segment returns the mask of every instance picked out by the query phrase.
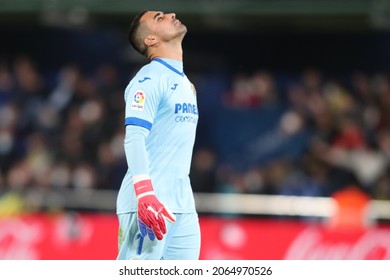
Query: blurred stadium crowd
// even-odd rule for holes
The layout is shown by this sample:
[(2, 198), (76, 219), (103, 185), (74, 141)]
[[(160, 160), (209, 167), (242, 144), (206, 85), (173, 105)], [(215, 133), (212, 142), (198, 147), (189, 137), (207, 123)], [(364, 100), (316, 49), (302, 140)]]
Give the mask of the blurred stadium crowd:
[[(223, 192), (253, 193), (316, 196), (330, 196), (338, 190), (351, 186), (359, 188), (375, 199), (390, 199), (390, 77), (384, 73), (369, 74), (361, 71), (333, 76), (326, 75), (318, 69), (310, 68), (298, 74), (286, 76), (260, 70), (250, 74), (238, 73), (234, 74), (231, 88), (222, 95), (222, 107), (230, 114), (241, 110), (238, 123), (228, 127), (235, 122), (226, 124), (232, 136), (227, 135), (217, 143), (217, 147), (233, 139), (238, 135), (238, 139), (247, 131), (251, 131), (241, 150), (234, 156), (227, 155), (221, 163), (213, 149), (201, 150), (195, 154), (192, 179), (197, 187), (204, 191), (211, 190)], [(269, 123), (268, 127), (261, 129), (263, 123)], [(246, 120), (243, 114), (250, 115)], [(243, 163), (237, 165), (231, 162)], [(245, 123), (250, 122), (249, 128)]]
[(0, 188), (11, 189), (37, 188), (46, 190), (54, 188), (118, 188), (125, 169), (125, 160), (123, 154), (123, 85), (119, 83), (115, 67), (103, 64), (92, 77), (83, 75), (78, 67), (69, 65), (59, 69), (52, 86), (38, 70), (36, 62), (25, 56), (19, 56), (11, 64), (1, 63), (0, 68), (0, 159), (1, 165)]
[[(226, 78), (228, 87), (210, 87), (209, 79), (219, 79), (211, 76), (204, 80), (199, 73), (194, 74), (198, 96), (200, 120), (191, 173), (193, 187), (195, 192), (222, 192), (322, 196), (329, 196), (336, 191), (351, 185), (357, 186), (376, 199), (390, 199), (390, 77), (385, 73), (373, 73), (355, 72), (335, 77), (327, 75), (314, 68), (290, 75), (284, 75), (259, 69), (252, 73), (236, 72)], [(85, 74), (77, 65), (66, 65), (60, 68), (49, 78), (39, 70), (39, 62), (27, 56), (19, 56), (11, 61), (0, 61), (0, 187), (1, 191), (32, 189), (44, 190), (61, 189), (119, 189), (126, 166), (123, 149), (123, 130), (124, 110), (123, 91), (128, 81), (123, 79), (119, 69), (114, 64), (102, 64), (92, 73)]]

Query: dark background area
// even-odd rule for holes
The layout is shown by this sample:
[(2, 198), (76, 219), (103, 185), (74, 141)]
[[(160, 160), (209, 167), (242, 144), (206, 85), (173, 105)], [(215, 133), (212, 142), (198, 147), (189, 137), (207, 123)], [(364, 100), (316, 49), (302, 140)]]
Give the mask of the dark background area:
[[(332, 192), (349, 184), (360, 184), (355, 167), (340, 170), (322, 159), (310, 160), (310, 138), (318, 132), (315, 124), (316, 112), (303, 112), (304, 129), (292, 137), (278, 134), (278, 128), (284, 115), (296, 109), (288, 98), (293, 85), (301, 86), (308, 104), (311, 97), (317, 98), (331, 106), (345, 93), (354, 100), (354, 109), (348, 108), (348, 98), (340, 100), (344, 111), (331, 112), (338, 116), (333, 121), (330, 136), (324, 140), (331, 146), (335, 140), (332, 133), (341, 132), (339, 116), (360, 115), (372, 105), (360, 95), (352, 78), (356, 73), (363, 73), (363, 81), (368, 80), (369, 94), (373, 98), (374, 110), (386, 120), (386, 88), (383, 95), (378, 93), (378, 81), (389, 82), (390, 62), (390, 1), (373, 0), (313, 1), (264, 0), (226, 1), (219, 0), (207, 1), (94, 1), (90, 0), (74, 1), (49, 0), (35, 1), (18, 0), (14, 1), (0, 0), (0, 61), (17, 85), (19, 77), (14, 63), (23, 56), (29, 59), (44, 82), (45, 89), (30, 99), (38, 106), (29, 109), (30, 100), (17, 104), (19, 116), (36, 116), (59, 84), (59, 75), (64, 68), (73, 65), (81, 72), (82, 90), (95, 87), (96, 93), (87, 92), (90, 96), (77, 96), (77, 90), (65, 111), (57, 113), (63, 122), (58, 127), (60, 131), (72, 117), (71, 112), (102, 98), (105, 104), (116, 103), (107, 109), (112, 115), (105, 115), (98, 125), (107, 126), (114, 130), (102, 138), (103, 132), (86, 130), (80, 132), (86, 139), (84, 154), (89, 156), (87, 178), (102, 169), (108, 173), (100, 182), (98, 188), (118, 189), (125, 167), (123, 158), (119, 157), (107, 167), (99, 161), (98, 153), (108, 139), (114, 141), (117, 133), (121, 133), (123, 90), (134, 73), (147, 61), (132, 49), (127, 41), (127, 28), (132, 17), (141, 10), (173, 11), (189, 29), (183, 43), (185, 71), (197, 88), (199, 109), (201, 114), (194, 154), (194, 162), (199, 161), (202, 166), (193, 165), (192, 177), (196, 191), (222, 191), (330, 196)], [(263, 73), (262, 79), (273, 88), (260, 94), (269, 94), (248, 107), (229, 103), (230, 94), (234, 91), (236, 79), (240, 76), (248, 79), (249, 87), (253, 87), (252, 80), (258, 73)], [(19, 170), (18, 164), (30, 156), (27, 143), (37, 127), (33, 123), (10, 133), (23, 148), (16, 157), (5, 152), (0, 187), (9, 188), (11, 171)], [(102, 65), (113, 65), (117, 71), (118, 82), (113, 90), (102, 87), (99, 74)], [(390, 126), (379, 121), (375, 131), (360, 122), (362, 137), (379, 152), (376, 136), (379, 131), (388, 133)], [(389, 185), (390, 179), (386, 161), (382, 177), (361, 186), (371, 195), (378, 183), (387, 185), (384, 197), (390, 197)], [(304, 78), (312, 69), (320, 80), (315, 89), (309, 87)], [(8, 93), (21, 100), (26, 97), (15, 88)], [(37, 120), (39, 133), (51, 140), (51, 131), (40, 131), (40, 120)], [(79, 162), (68, 165), (71, 174), (80, 167)], [(50, 143), (46, 148), (59, 148), (56, 143)], [(273, 172), (278, 179), (266, 177)], [(65, 139), (61, 135), (67, 132), (59, 131), (58, 138)], [(76, 188), (70, 182), (65, 188)], [(326, 183), (324, 178), (337, 178)], [(288, 121), (294, 121), (297, 116), (293, 115)], [(299, 168), (291, 173), (292, 166)], [(210, 166), (202, 164), (210, 160)], [(294, 186), (284, 187), (292, 182)], [(279, 178), (287, 178), (282, 183)]]

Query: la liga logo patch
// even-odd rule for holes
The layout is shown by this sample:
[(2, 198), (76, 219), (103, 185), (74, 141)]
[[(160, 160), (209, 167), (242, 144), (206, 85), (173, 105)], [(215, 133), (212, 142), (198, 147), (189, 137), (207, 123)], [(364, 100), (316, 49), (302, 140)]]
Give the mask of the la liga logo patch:
[(145, 98), (145, 93), (141, 90), (137, 90), (133, 97), (132, 103), (131, 106), (131, 110), (143, 111), (144, 110)]

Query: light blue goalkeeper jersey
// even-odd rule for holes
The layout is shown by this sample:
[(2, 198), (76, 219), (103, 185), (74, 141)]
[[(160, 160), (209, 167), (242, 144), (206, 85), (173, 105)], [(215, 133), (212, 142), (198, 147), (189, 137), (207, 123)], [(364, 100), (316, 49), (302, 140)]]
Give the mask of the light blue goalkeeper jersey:
[[(196, 90), (183, 71), (183, 65), (181, 61), (157, 58), (153, 60), (142, 68), (130, 82), (125, 91), (125, 101), (126, 105), (125, 116), (125, 125), (141, 127), (146, 131), (145, 145), (147, 158), (139, 158), (138, 161), (148, 161), (148, 170), (157, 198), (174, 213), (188, 213), (195, 212), (195, 205), (189, 174), (198, 118), (198, 111), (196, 97)], [(137, 211), (137, 202), (131, 177), (138, 174), (137, 166), (130, 166), (123, 180), (117, 199), (117, 214), (133, 212)]]

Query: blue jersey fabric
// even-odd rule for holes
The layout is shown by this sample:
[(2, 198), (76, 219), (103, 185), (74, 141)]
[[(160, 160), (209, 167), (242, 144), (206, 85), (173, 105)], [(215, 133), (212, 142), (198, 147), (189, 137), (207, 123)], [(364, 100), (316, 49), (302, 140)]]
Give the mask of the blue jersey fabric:
[(132, 133), (130, 128), (138, 129), (140, 137), (145, 140), (125, 141), (124, 145), (129, 168), (123, 179), (117, 200), (117, 214), (133, 212), (137, 211), (137, 202), (133, 187), (132, 176), (142, 174), (150, 175), (157, 198), (170, 210), (175, 213), (190, 213), (195, 212), (195, 205), (189, 177), (189, 173), (198, 119), (198, 112), (195, 88), (184, 73), (182, 61), (158, 58), (153, 60), (142, 68), (130, 82), (125, 91), (125, 102), (126, 106), (125, 115), (126, 134)]

